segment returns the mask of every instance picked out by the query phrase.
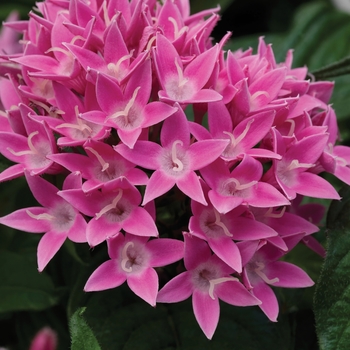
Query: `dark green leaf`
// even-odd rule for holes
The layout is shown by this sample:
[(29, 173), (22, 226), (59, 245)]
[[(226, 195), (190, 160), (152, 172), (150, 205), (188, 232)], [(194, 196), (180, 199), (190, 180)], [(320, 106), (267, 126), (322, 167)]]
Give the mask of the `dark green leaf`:
[(342, 201), (332, 203), (328, 217), (328, 248), (327, 255), (316, 290), (315, 297), (315, 312), (317, 331), (321, 350), (348, 349), (350, 342), (350, 273), (350, 218), (349, 214), (350, 210), (350, 186), (341, 191)]
[(95, 293), (91, 297), (87, 305), (87, 309), (84, 315), (87, 322), (91, 327), (100, 345), (103, 350), (113, 349), (118, 350), (152, 350), (175, 349), (187, 350), (194, 349), (212, 349), (231, 350), (233, 343), (236, 350), (269, 350), (273, 348), (281, 350), (288, 350), (292, 348), (291, 330), (286, 315), (280, 315), (279, 323), (271, 323), (258, 307), (237, 308), (221, 302), (221, 314), (219, 324), (213, 339), (209, 341), (202, 332), (194, 316), (190, 300), (175, 304), (158, 304), (155, 309), (133, 295), (125, 284), (116, 289)]
[(56, 304), (59, 300), (59, 296), (50, 278), (44, 273), (39, 273), (34, 262), (29, 261), (24, 257), (15, 253), (4, 251), (0, 255), (0, 312), (4, 312), (24, 310), (42, 310)]
[(94, 350), (99, 350), (101, 349), (96, 338), (91, 329), (86, 322), (83, 315), (85, 308), (81, 308), (75, 312), (70, 320), (70, 328), (72, 344), (71, 346), (71, 350), (87, 350), (85, 349)]

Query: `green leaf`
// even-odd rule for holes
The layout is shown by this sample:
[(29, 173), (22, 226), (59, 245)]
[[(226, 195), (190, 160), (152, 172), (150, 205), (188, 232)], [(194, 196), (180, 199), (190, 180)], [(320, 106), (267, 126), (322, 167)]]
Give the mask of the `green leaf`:
[(317, 332), (321, 350), (348, 349), (350, 342), (350, 273), (350, 218), (349, 214), (350, 210), (350, 187), (346, 187), (341, 192), (342, 200), (338, 202), (333, 202), (330, 209), (328, 217), (328, 251), (316, 290), (314, 304)]
[(83, 314), (86, 308), (81, 308), (75, 312), (70, 320), (70, 328), (72, 344), (71, 346), (71, 350), (83, 350), (87, 349), (92, 350), (99, 350), (101, 349), (96, 338), (91, 329), (84, 319)]
[(93, 330), (102, 350), (114, 349), (119, 350), (156, 350), (173, 349), (184, 350), (199, 349), (203, 350), (212, 349), (231, 350), (234, 343), (234, 350), (269, 350), (273, 348), (281, 350), (290, 350), (293, 342), (288, 316), (281, 314), (277, 323), (271, 323), (258, 307), (251, 307), (241, 308), (221, 303), (221, 314), (218, 327), (211, 342), (206, 338), (194, 317), (191, 300), (189, 299), (183, 302), (174, 304), (159, 304), (153, 308), (132, 294), (126, 285), (114, 289), (91, 294), (84, 317)]
[(0, 255), (0, 312), (4, 312), (30, 310), (42, 310), (57, 304), (59, 297), (59, 293), (55, 288), (49, 276), (44, 273), (39, 274), (35, 263), (18, 254), (6, 251), (2, 251)]

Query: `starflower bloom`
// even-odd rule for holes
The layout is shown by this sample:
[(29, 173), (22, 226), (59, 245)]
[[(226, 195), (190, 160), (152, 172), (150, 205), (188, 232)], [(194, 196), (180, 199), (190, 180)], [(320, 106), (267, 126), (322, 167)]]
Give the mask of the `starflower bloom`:
[(129, 287), (133, 292), (152, 306), (156, 306), (156, 299), (158, 291), (158, 277), (154, 267), (159, 267), (167, 265), (182, 259), (184, 254), (184, 246), (183, 242), (175, 239), (162, 238), (149, 240), (149, 237), (136, 236), (128, 233), (124, 235), (119, 233), (115, 236), (107, 239), (108, 249), (108, 253), (111, 260), (106, 261), (95, 270), (86, 283), (84, 290), (88, 292), (93, 291), (98, 291), (117, 287), (126, 281)]
[(127, 178), (130, 183), (134, 185), (145, 185), (148, 181), (147, 175), (140, 169), (135, 168), (134, 164), (128, 161), (119, 154), (109, 145), (102, 142), (92, 140), (88, 140), (84, 145), (84, 149), (87, 155), (68, 153), (63, 153), (55, 154), (46, 157), (63, 166), (71, 172), (79, 171), (84, 179), (87, 179), (82, 185), (82, 190), (85, 192), (89, 192), (102, 187), (106, 184), (115, 180), (121, 177)]
[(122, 142), (130, 148), (133, 148), (143, 129), (159, 123), (174, 113), (177, 109), (158, 101), (148, 103), (150, 98), (152, 83), (151, 61), (148, 59), (137, 67), (133, 75), (131, 76), (123, 89), (114, 81), (101, 73), (98, 75), (96, 85), (96, 94), (97, 100), (103, 112), (98, 111), (87, 112), (82, 114), (82, 118), (98, 124), (114, 128), (117, 132)]
[(227, 140), (206, 140), (200, 141), (190, 144), (190, 134), (189, 125), (183, 111), (180, 107), (177, 112), (165, 120), (162, 127), (160, 135), (161, 146), (154, 142), (146, 141), (137, 141), (133, 149), (129, 149), (126, 145), (120, 144), (115, 147), (116, 151), (124, 157), (135, 164), (147, 169), (155, 170), (148, 182), (143, 201), (143, 205), (167, 192), (176, 184), (181, 191), (191, 198), (205, 205), (207, 204), (201, 187), (199, 179), (195, 171), (202, 168), (217, 159), (225, 148), (228, 142)]
[(205, 206), (195, 201), (191, 201), (191, 207), (193, 215), (189, 221), (189, 230), (191, 234), (199, 238), (207, 241), (209, 246), (216, 255), (228, 265), (234, 269), (237, 273), (242, 273), (242, 264), (239, 250), (234, 240), (254, 240), (263, 239), (270, 237), (277, 236), (277, 232), (268, 226), (252, 218), (247, 217), (240, 215), (245, 212), (245, 207), (239, 207), (225, 214), (220, 214), (211, 203), (207, 195), (209, 190), (207, 185), (203, 183), (204, 192), (209, 205)]
[[(66, 239), (68, 238), (74, 242), (81, 243), (86, 242), (86, 233), (87, 223), (81, 214), (71, 205), (65, 200), (58, 195), (59, 189), (39, 176), (31, 176), (28, 171), (25, 171), (26, 180), (34, 197), (43, 207), (32, 207), (20, 209), (0, 218), (0, 223), (7, 226), (23, 231), (35, 233), (45, 233), (39, 242), (37, 252), (38, 270), (41, 272), (61, 247)], [(80, 174), (72, 173), (65, 180), (63, 184), (63, 190), (67, 190), (80, 187), (81, 181)]]
[(82, 213), (92, 218), (87, 225), (86, 234), (87, 240), (90, 246), (93, 247), (103, 242), (109, 237), (113, 236), (123, 229), (132, 234), (150, 237), (158, 236), (158, 231), (154, 220), (148, 212), (143, 208), (139, 206), (141, 199), (141, 193), (124, 177), (115, 179), (112, 184), (103, 186), (102, 191), (95, 190), (86, 194), (81, 188), (75, 189), (62, 190), (57, 194), (70, 203)]
[(23, 135), (12, 132), (0, 132), (0, 152), (8, 159), (16, 163), (3, 171), (0, 175), (0, 181), (13, 179), (23, 175), (25, 170), (29, 171), (31, 175), (39, 175), (45, 173), (57, 173), (60, 167), (55, 166), (53, 161), (49, 160), (46, 156), (57, 152), (57, 147), (53, 133), (49, 128), (46, 123), (37, 121), (31, 116), (35, 115), (34, 111), (22, 103), (19, 107), (21, 113), (22, 121), (27, 135)]
[(247, 204), (256, 207), (262, 207), (264, 208), (288, 205), (289, 201), (274, 187), (269, 183), (260, 181), (263, 173), (262, 164), (257, 160), (247, 155), (243, 159), (231, 172), (223, 160), (219, 159), (199, 171), (211, 189), (208, 194), (212, 204), (219, 213), (226, 213), (242, 204)]
[(293, 199), (299, 194), (317, 198), (340, 199), (339, 195), (331, 184), (324, 179), (308, 170), (313, 168), (320, 157), (327, 143), (328, 138), (328, 134), (315, 134), (305, 137), (301, 140), (293, 143), (287, 142), (275, 128), (273, 134), (275, 146), (275, 151), (282, 156), (282, 160), (273, 160), (273, 169), (278, 183), (288, 199)]
[(229, 304), (237, 306), (244, 306), (259, 305), (260, 301), (247, 291), (237, 278), (230, 275), (235, 271), (215, 255), (212, 255), (210, 249), (205, 241), (199, 239), (184, 232), (185, 244), (184, 263), (187, 271), (181, 273), (168, 282), (158, 293), (157, 302), (171, 303), (183, 301), (192, 295), (192, 302), (194, 314), (199, 325), (208, 339), (212, 338), (218, 323), (220, 310), (219, 299)]
[[(290, 263), (283, 261), (277, 261), (286, 253), (265, 242), (253, 241), (246, 241), (238, 243), (240, 250), (244, 267), (242, 276), (244, 285), (262, 302), (259, 306), (261, 309), (271, 321), (276, 322), (279, 310), (278, 301), (271, 287), (298, 288), (310, 287), (315, 284), (310, 277), (300, 268)], [(291, 237), (291, 241), (294, 245), (299, 242), (303, 234), (298, 234), (296, 238)], [(288, 246), (289, 250), (293, 248), (291, 245)]]
[(158, 93), (161, 101), (165, 101), (170, 103), (179, 102), (180, 104), (199, 103), (204, 103), (221, 100), (222, 96), (217, 92), (211, 89), (203, 89), (211, 75), (218, 58), (218, 47), (214, 46), (196, 57), (184, 68), (181, 58), (174, 47), (165, 36), (158, 34), (156, 39), (157, 41), (156, 48), (154, 48), (153, 55), (159, 82), (163, 88)]

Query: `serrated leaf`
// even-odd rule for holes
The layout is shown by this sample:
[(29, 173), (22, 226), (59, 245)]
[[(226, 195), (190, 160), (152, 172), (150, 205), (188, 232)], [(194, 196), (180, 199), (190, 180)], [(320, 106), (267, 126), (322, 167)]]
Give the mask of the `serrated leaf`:
[(317, 333), (321, 350), (326, 350), (347, 349), (350, 343), (350, 273), (350, 218), (349, 214), (350, 210), (350, 187), (347, 187), (340, 193), (342, 200), (338, 202), (333, 202), (330, 209), (328, 217), (328, 247), (327, 254), (317, 287), (315, 295), (314, 308), (316, 320)]
[(71, 346), (71, 350), (87, 350), (85, 349), (94, 350), (102, 350), (94, 334), (82, 315), (84, 314), (85, 308), (81, 308), (76, 311), (71, 318), (69, 323), (72, 343)]
[(44, 273), (38, 273), (35, 263), (18, 254), (6, 251), (2, 251), (0, 255), (0, 312), (4, 312), (30, 310), (42, 310), (57, 304), (59, 296), (49, 276)]

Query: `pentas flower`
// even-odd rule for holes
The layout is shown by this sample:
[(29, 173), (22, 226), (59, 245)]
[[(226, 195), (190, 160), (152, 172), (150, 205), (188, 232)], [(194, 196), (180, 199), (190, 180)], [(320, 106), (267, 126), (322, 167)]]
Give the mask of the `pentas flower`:
[(294, 199), (297, 193), (303, 195), (319, 198), (340, 199), (339, 195), (333, 187), (325, 180), (319, 176), (308, 171), (314, 167), (322, 152), (326, 145), (328, 138), (328, 134), (316, 134), (308, 136), (287, 146), (283, 138), (277, 130), (273, 129), (273, 133), (275, 146), (275, 151), (282, 156), (282, 160), (273, 160), (274, 170), (274, 174), (279, 185), (284, 192), (288, 199)]
[(156, 39), (157, 43), (153, 53), (154, 61), (156, 68), (159, 82), (163, 88), (158, 92), (160, 100), (170, 102), (179, 102), (180, 104), (197, 103), (204, 103), (221, 100), (222, 96), (214, 90), (208, 89), (202, 89), (210, 77), (218, 58), (218, 47), (216, 46), (197, 56), (185, 67), (179, 55), (173, 45), (163, 36), (158, 34)]
[(281, 158), (279, 155), (275, 154), (269, 150), (261, 148), (252, 148), (256, 145), (263, 139), (270, 130), (274, 120), (274, 112), (270, 111), (258, 113), (250, 117), (245, 119), (241, 122), (233, 129), (232, 119), (227, 109), (223, 103), (219, 101), (220, 102), (213, 102), (208, 104), (208, 120), (209, 130), (213, 137), (214, 138), (227, 138), (231, 141), (222, 154), (222, 158), (227, 161), (233, 161), (237, 159), (242, 159), (245, 154), (249, 155), (255, 158)]
[[(244, 267), (243, 272), (243, 281), (246, 287), (262, 302), (259, 306), (270, 320), (276, 322), (279, 310), (277, 298), (270, 286), (290, 288), (300, 288), (312, 286), (314, 283), (306, 273), (300, 268), (290, 263), (277, 260), (286, 253), (265, 242), (253, 241), (247, 241), (238, 243), (240, 250)], [(291, 240), (294, 245), (299, 241), (302, 235), (299, 235), (295, 241)], [(289, 249), (293, 248), (290, 245)]]
[(19, 164), (16, 164), (4, 170), (0, 175), (0, 181), (13, 179), (23, 175), (25, 170), (29, 171), (31, 175), (39, 175), (45, 173), (57, 173), (59, 169), (54, 165), (53, 161), (49, 160), (46, 156), (57, 152), (57, 146), (52, 132), (48, 127), (45, 122), (39, 122), (30, 116), (35, 115), (34, 111), (25, 105), (21, 104), (20, 109), (23, 124), (26, 132), (26, 136), (12, 132), (0, 132), (0, 152), (8, 159)]
[(225, 214), (220, 214), (212, 205), (207, 195), (209, 190), (207, 185), (203, 184), (204, 190), (206, 195), (206, 199), (209, 204), (205, 206), (195, 201), (191, 201), (191, 207), (193, 215), (189, 221), (189, 229), (191, 234), (199, 238), (207, 241), (209, 246), (216, 255), (228, 265), (234, 269), (237, 273), (242, 273), (242, 264), (240, 254), (234, 240), (252, 240), (263, 239), (269, 237), (277, 236), (277, 232), (262, 223), (251, 218), (240, 215), (245, 212), (245, 208), (239, 207)]
[[(34, 196), (43, 207), (21, 209), (0, 219), (0, 223), (27, 231), (45, 233), (38, 246), (39, 271), (43, 269), (67, 238), (77, 242), (87, 242), (92, 247), (107, 241), (110, 260), (102, 264), (88, 280), (84, 290), (99, 290), (116, 287), (126, 281), (132, 290), (152, 306), (158, 302), (177, 302), (193, 295), (193, 306), (196, 319), (208, 338), (213, 336), (219, 317), (219, 298), (233, 305), (245, 306), (259, 304), (270, 320), (276, 321), (278, 314), (278, 303), (271, 287), (304, 287), (313, 284), (308, 276), (295, 266), (279, 260), (301, 242), (323, 256), (325, 250), (312, 236), (324, 215), (324, 209), (318, 205), (300, 204), (301, 196), (340, 199), (333, 186), (323, 178), (321, 173), (328, 172), (350, 185), (350, 152), (348, 147), (341, 146), (335, 112), (328, 104), (334, 83), (307, 81), (307, 67), (292, 68), (293, 53), (289, 50), (284, 62), (277, 63), (271, 46), (260, 37), (256, 54), (252, 49), (224, 52), (229, 33), (216, 45), (209, 35), (219, 19), (219, 7), (190, 15), (189, 1), (165, 1), (141, 0), (125, 1), (38, 1), (36, 13), (31, 13), (28, 21), (12, 21), (8, 27), (24, 35), (18, 46), (13, 45), (13, 33), (1, 32), (0, 39), (5, 49), (0, 58), (0, 153), (15, 164), (0, 173), (0, 182), (24, 175)], [(183, 258), (186, 271), (176, 275), (158, 293), (158, 280), (154, 267), (170, 264)], [(170, 228), (176, 220), (185, 232), (185, 245), (181, 240), (158, 238), (158, 226)], [(43, 179), (46, 174), (66, 177), (61, 191)], [(177, 233), (166, 231), (168, 237)], [(176, 184), (178, 191), (171, 191)]]
[(149, 237), (136, 236), (126, 232), (125, 236), (119, 232), (116, 236), (107, 239), (108, 249), (108, 253), (111, 260), (106, 261), (95, 270), (86, 283), (84, 290), (88, 292), (93, 291), (98, 291), (117, 287), (126, 281), (128, 285), (133, 292), (152, 306), (156, 306), (156, 299), (158, 291), (158, 277), (154, 267), (160, 267), (170, 264), (183, 258), (184, 252), (184, 243), (178, 240), (163, 238), (149, 240)]
[(178, 111), (164, 121), (160, 135), (161, 146), (156, 143), (149, 141), (138, 141), (132, 150), (125, 145), (120, 144), (115, 147), (116, 151), (130, 161), (138, 165), (147, 169), (155, 170), (150, 179), (147, 185), (143, 201), (144, 204), (168, 191), (176, 184), (181, 191), (191, 198), (203, 204), (207, 204), (200, 184), (198, 176), (194, 171), (204, 167), (217, 159), (227, 145), (227, 140), (206, 140), (200, 141), (190, 144), (190, 134), (189, 125), (183, 110), (179, 107)]
[(212, 254), (206, 242), (184, 232), (185, 244), (184, 263), (187, 271), (181, 273), (170, 281), (159, 291), (157, 299), (158, 302), (170, 303), (183, 301), (192, 295), (192, 302), (194, 314), (199, 325), (208, 339), (211, 339), (218, 324), (220, 311), (219, 300), (220, 299), (232, 305), (241, 306), (259, 305), (260, 301), (247, 291), (237, 278), (232, 276), (233, 269), (227, 265), (215, 255)]
[[(19, 230), (36, 233), (45, 233), (39, 243), (37, 252), (38, 270), (42, 271), (57, 252), (67, 238), (78, 243), (86, 242), (86, 233), (87, 223), (81, 214), (71, 205), (65, 200), (58, 195), (59, 189), (39, 176), (33, 176), (27, 171), (25, 171), (26, 180), (34, 197), (43, 207), (32, 207), (21, 209), (0, 218), (0, 223)], [(65, 180), (63, 184), (63, 190), (78, 188), (82, 182), (79, 174), (71, 173)]]
[(288, 205), (289, 201), (273, 186), (266, 182), (262, 182), (261, 179), (263, 172), (262, 164), (258, 160), (246, 155), (240, 163), (231, 171), (222, 159), (217, 160), (206, 167), (200, 170), (200, 172), (204, 179), (211, 188), (208, 195), (213, 205), (218, 212), (223, 214), (228, 212), (242, 204), (247, 204), (256, 207), (266, 207), (264, 208), (279, 206)]
[(86, 194), (81, 188), (69, 189), (60, 191), (58, 195), (65, 199), (82, 213), (92, 218), (87, 225), (86, 236), (89, 245), (93, 247), (103, 242), (109, 237), (113, 236), (123, 229), (132, 234), (143, 236), (158, 236), (158, 231), (154, 221), (150, 214), (143, 208), (139, 206), (141, 199), (141, 194), (125, 177), (121, 177), (112, 182), (109, 186), (105, 185), (101, 191), (95, 190)]
[(43, 110), (47, 115), (41, 116), (37, 116), (36, 119), (41, 120), (45, 120), (48, 125), (60, 136), (57, 141), (57, 145), (61, 147), (68, 147), (81, 146), (88, 140), (102, 140), (109, 136), (111, 128), (87, 121), (81, 118), (82, 113), (87, 109), (93, 108), (93, 106), (97, 104), (96, 98), (92, 96), (88, 84), (85, 94), (85, 103), (74, 93), (69, 89), (61, 84), (53, 81), (52, 86), (55, 96), (55, 108), (51, 108), (45, 104), (39, 101), (31, 100), (36, 107)]
[(147, 128), (164, 120), (176, 111), (176, 109), (164, 103), (157, 101), (148, 103), (150, 98), (152, 78), (151, 63), (149, 58), (134, 71), (123, 90), (117, 83), (101, 73), (98, 75), (96, 83), (96, 94), (97, 100), (104, 114), (99, 113), (89, 112), (82, 114), (82, 118), (105, 126), (112, 127), (116, 130), (122, 142), (130, 148), (133, 148), (143, 128)]
[(96, 189), (103, 187), (103, 185), (113, 181), (121, 177), (127, 178), (130, 183), (134, 185), (145, 185), (148, 181), (148, 177), (142, 170), (135, 168), (135, 165), (124, 158), (119, 154), (109, 145), (102, 142), (92, 140), (88, 140), (84, 145), (84, 149), (87, 155), (67, 153), (54, 154), (46, 157), (63, 166), (70, 171), (73, 172), (79, 171), (84, 179), (87, 179), (82, 185), (82, 190), (85, 192), (90, 192)]

